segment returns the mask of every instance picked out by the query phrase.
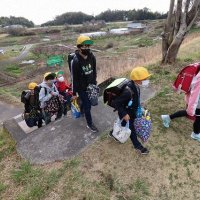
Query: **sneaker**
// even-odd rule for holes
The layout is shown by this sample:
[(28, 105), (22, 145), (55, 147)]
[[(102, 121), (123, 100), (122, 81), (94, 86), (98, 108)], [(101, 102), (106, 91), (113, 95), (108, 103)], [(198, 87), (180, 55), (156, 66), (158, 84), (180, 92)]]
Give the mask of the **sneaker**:
[(200, 133), (196, 134), (193, 132), (192, 131), (191, 138), (192, 138), (199, 141), (200, 143)]
[(113, 131), (112, 129), (108, 134), (108, 136), (112, 138), (116, 141), (119, 142), (119, 140), (114, 137), (112, 133)]
[(142, 147), (143, 148), (139, 148), (137, 149), (136, 147), (136, 151), (141, 154), (143, 155), (147, 155), (149, 152), (150, 151), (146, 148)]
[(90, 125), (91, 126), (87, 125), (87, 129), (88, 128), (93, 132), (98, 132), (98, 130), (94, 125), (94, 124)]
[(169, 116), (170, 115), (161, 115), (162, 121), (163, 121), (163, 125), (167, 128), (169, 128), (169, 125), (171, 120)]

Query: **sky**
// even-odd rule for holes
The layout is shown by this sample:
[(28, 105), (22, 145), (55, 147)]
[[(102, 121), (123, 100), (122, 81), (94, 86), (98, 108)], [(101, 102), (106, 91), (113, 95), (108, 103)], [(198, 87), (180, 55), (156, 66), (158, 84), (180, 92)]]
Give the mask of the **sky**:
[(5, 16), (10, 17), (8, 16), (24, 17), (32, 21), (37, 25), (54, 19), (58, 15), (68, 12), (76, 12), (81, 11), (87, 14), (96, 15), (100, 13), (109, 9), (114, 10), (118, 9), (122, 10), (139, 9), (146, 7), (153, 11), (163, 12), (167, 12), (169, 8), (169, 4), (170, 0), (0, 0), (0, 16)]

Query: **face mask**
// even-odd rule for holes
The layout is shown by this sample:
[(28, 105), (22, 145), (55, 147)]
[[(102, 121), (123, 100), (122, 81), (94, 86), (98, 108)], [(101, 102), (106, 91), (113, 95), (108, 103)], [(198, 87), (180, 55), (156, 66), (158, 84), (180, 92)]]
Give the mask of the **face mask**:
[(90, 53), (90, 49), (81, 49), (82, 54), (86, 55), (87, 57)]
[(142, 81), (142, 82), (141, 86), (144, 87), (148, 87), (150, 82), (149, 80), (146, 80)]
[(51, 87), (52, 86), (54, 82), (54, 80), (49, 80), (48, 83)]
[(58, 78), (59, 82), (63, 82), (64, 81), (64, 77), (62, 76)]

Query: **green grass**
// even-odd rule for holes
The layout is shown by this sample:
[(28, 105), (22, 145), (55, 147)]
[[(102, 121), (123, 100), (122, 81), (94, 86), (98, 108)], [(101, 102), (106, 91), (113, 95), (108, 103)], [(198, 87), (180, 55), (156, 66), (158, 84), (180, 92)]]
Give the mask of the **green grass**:
[(23, 71), (18, 65), (14, 64), (7, 66), (4, 71), (8, 74), (15, 77), (19, 77), (22, 73)]
[(130, 45), (137, 45), (138, 47), (142, 47), (151, 46), (156, 43), (155, 42), (154, 40), (153, 42), (153, 39), (146, 37), (142, 37), (144, 38), (139, 38), (135, 39), (132, 41), (131, 41)]
[(14, 86), (13, 87), (7, 86), (5, 87), (0, 87), (0, 97), (5, 100), (8, 101), (10, 100), (10, 102), (19, 102), (20, 100), (20, 98), (22, 90), (21, 90), (18, 88)]
[(11, 175), (10, 175), (12, 179), (16, 184), (17, 185), (23, 186), (24, 190), (17, 196), (17, 200), (23, 200), (27, 199), (36, 200), (41, 199), (47, 195), (63, 176), (66, 171), (71, 168), (76, 169), (79, 164), (79, 160), (73, 159), (72, 160), (64, 162), (62, 167), (58, 169), (53, 169), (48, 172), (38, 167), (34, 167), (28, 162), (22, 162), (20, 166), (16, 169), (11, 170)]
[(23, 48), (23, 46), (21, 45), (12, 45), (14, 46), (7, 47), (5, 51), (5, 55), (9, 57), (15, 57), (19, 55)]
[(134, 198), (140, 200), (138, 199), (143, 199), (145, 195), (146, 196), (149, 196), (150, 194), (149, 190), (148, 185), (145, 180), (143, 180), (137, 179), (131, 186), (132, 189), (134, 194), (133, 196), (133, 200)]
[(0, 195), (6, 190), (7, 186), (8, 185), (3, 184), (5, 183), (0, 182)]
[(3, 127), (0, 127), (0, 161), (4, 159), (6, 157), (11, 155), (15, 150), (15, 142), (13, 141), (8, 133), (1, 128)]

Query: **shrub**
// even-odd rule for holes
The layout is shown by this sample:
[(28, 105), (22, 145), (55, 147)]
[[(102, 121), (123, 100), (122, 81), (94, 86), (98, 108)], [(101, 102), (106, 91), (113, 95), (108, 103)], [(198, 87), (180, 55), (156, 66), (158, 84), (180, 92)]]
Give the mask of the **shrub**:
[(26, 28), (20, 26), (12, 27), (13, 26), (7, 28), (7, 33), (14, 36), (19, 36), (22, 35), (25, 31), (26, 33)]

